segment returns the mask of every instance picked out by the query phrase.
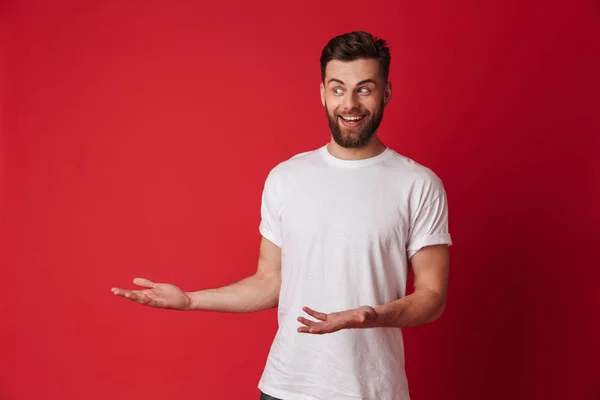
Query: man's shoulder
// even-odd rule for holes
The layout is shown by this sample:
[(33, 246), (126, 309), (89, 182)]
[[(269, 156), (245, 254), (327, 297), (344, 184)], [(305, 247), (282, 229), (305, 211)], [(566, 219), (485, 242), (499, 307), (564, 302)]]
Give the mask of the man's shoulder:
[(393, 173), (412, 181), (429, 181), (436, 182), (441, 181), (438, 175), (430, 168), (394, 150), (390, 149), (393, 155), (387, 159), (386, 165)]
[(284, 167), (289, 166), (296, 166), (308, 163), (313, 163), (319, 156), (319, 152), (322, 151), (322, 147), (318, 148), (307, 151), (302, 152), (294, 155), (288, 159), (280, 163), (279, 165)]
[(294, 172), (297, 172), (305, 168), (314, 167), (320, 159), (319, 152), (321, 148), (320, 148), (298, 153), (276, 165), (270, 172), (270, 176), (275, 176), (288, 175)]

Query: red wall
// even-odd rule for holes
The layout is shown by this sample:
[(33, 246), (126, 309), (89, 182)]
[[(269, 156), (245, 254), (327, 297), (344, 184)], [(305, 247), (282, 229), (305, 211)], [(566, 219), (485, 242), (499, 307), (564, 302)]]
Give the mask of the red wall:
[(0, 78), (1, 189), (0, 234), (0, 399), (93, 399), (258, 398), (257, 384), (276, 326), (274, 310), (248, 315), (170, 312), (144, 308), (112, 296), (111, 286), (128, 286), (135, 275), (176, 283), (189, 290), (224, 284), (252, 273), (257, 261), (260, 194), (267, 172), (281, 160), (326, 143), (329, 133), (318, 95), (320, 51), (330, 37), (354, 29), (368, 30), (387, 39), (392, 47), (394, 95), (380, 132), (387, 145), (435, 170), (445, 182), (450, 202), (450, 227), (453, 236), (451, 286), (446, 314), (433, 325), (406, 330), (407, 366), (413, 399), (591, 399), (600, 397), (598, 260), (600, 113), (600, 7), (597, 1), (322, 2), (257, 4), (243, 1), (171, 2), (131, 1), (7, 1), (2, 7), (2, 53), (11, 62)]

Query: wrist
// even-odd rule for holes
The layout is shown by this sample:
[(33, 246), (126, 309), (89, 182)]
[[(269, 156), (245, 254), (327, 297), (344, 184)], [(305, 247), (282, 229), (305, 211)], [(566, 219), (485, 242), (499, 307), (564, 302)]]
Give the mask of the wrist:
[(182, 310), (184, 311), (188, 311), (195, 310), (195, 304), (193, 296), (191, 292), (184, 292), (185, 301)]
[(391, 308), (389, 304), (384, 304), (374, 307), (376, 315), (376, 322), (375, 327), (390, 327), (395, 326), (394, 322), (395, 318), (396, 320), (393, 308)]
[(358, 313), (358, 328), (370, 328), (378, 326), (379, 319), (380, 317), (375, 307), (369, 306), (362, 306), (357, 309)]

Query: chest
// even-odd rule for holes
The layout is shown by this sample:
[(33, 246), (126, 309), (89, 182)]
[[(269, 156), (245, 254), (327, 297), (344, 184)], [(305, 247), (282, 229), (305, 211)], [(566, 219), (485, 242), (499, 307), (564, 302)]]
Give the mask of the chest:
[(302, 182), (289, 192), (281, 216), (283, 235), (290, 241), (310, 242), (316, 240), (327, 240), (342, 241), (348, 245), (370, 242), (388, 243), (392, 241), (400, 245), (406, 236), (409, 228), (409, 214), (407, 196), (402, 187), (392, 185), (385, 180), (374, 177), (370, 179), (359, 179), (351, 175), (325, 181), (316, 179)]

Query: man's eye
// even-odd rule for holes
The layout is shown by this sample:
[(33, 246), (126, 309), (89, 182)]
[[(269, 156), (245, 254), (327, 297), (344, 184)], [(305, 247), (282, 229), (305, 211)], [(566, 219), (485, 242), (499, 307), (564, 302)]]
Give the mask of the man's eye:
[(342, 94), (343, 92), (344, 91), (340, 88), (334, 88), (333, 90), (334, 94)]
[(368, 93), (371, 91), (368, 88), (364, 87), (361, 88), (357, 91), (360, 93)]

